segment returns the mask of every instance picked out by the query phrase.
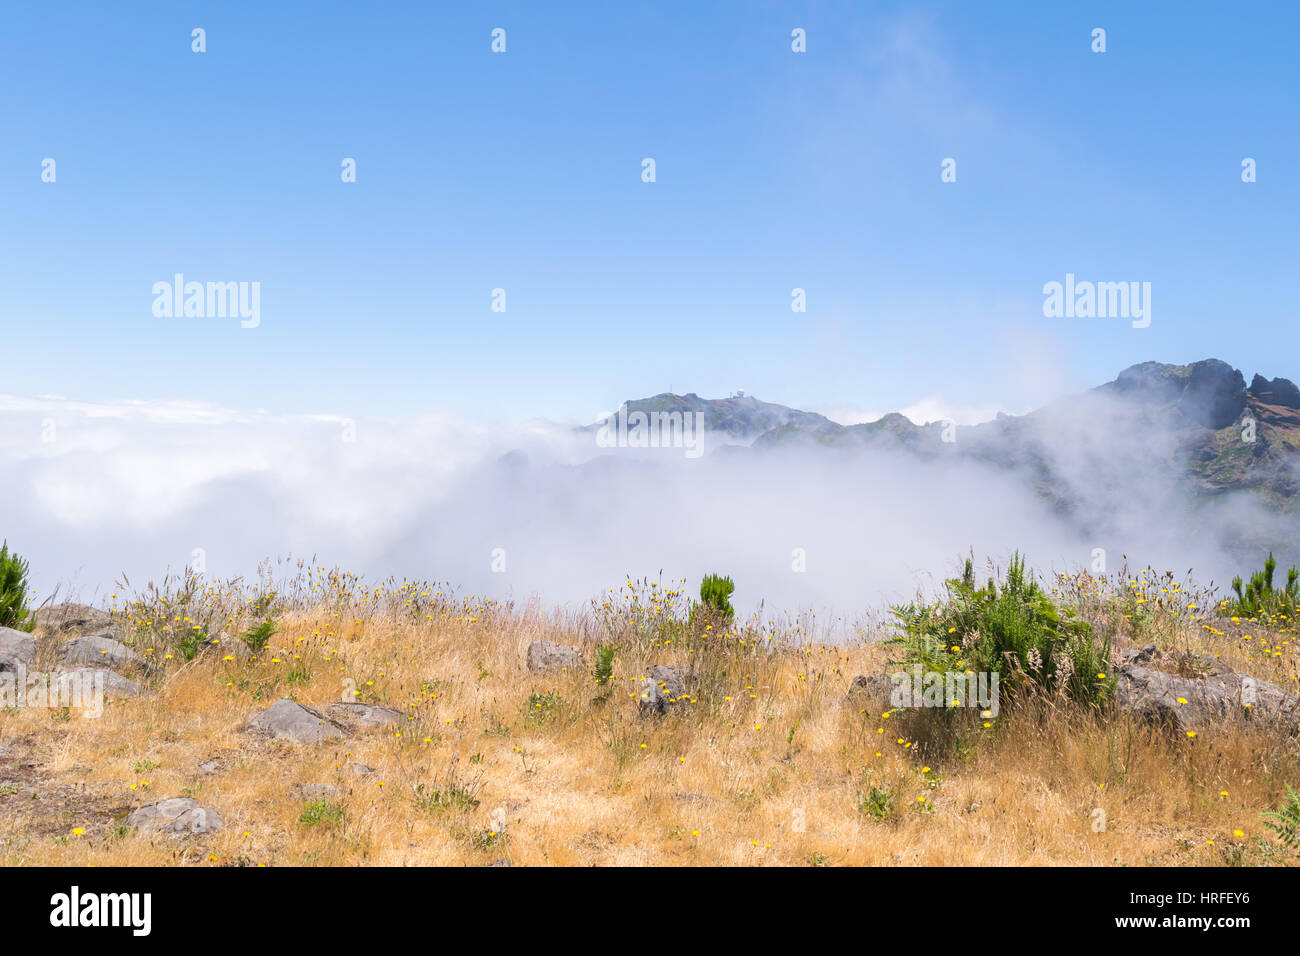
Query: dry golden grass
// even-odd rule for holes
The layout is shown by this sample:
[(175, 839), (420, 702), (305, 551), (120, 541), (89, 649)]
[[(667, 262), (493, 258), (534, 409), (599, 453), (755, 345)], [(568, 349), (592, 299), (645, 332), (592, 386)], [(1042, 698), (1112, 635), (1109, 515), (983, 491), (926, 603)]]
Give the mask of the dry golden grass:
[[(286, 616), (262, 659), (244, 663), (207, 653), (190, 662), (162, 655), (145, 697), (112, 703), (98, 720), (30, 707), (0, 715), (0, 859), (7, 865), (481, 865), (504, 859), (515, 865), (1198, 865), (1290, 863), (1261, 822), (1260, 812), (1275, 807), (1286, 783), (1300, 784), (1296, 743), (1276, 733), (1237, 727), (1206, 728), (1193, 740), (1177, 738), (1118, 714), (1093, 714), (1047, 699), (1007, 708), (991, 722), (964, 711), (947, 731), (934, 713), (869, 713), (844, 698), (853, 676), (882, 672), (889, 650), (877, 644), (765, 648), (720, 641), (708, 648), (629, 645), (619, 652), (606, 701), (589, 671), (545, 677), (526, 671), (525, 649), (536, 637), (581, 644), (570, 624), (532, 612), (515, 615), (484, 605), (478, 614), (411, 615), (391, 610), (353, 618), (309, 607)], [(354, 686), (362, 698), (401, 708), (411, 716), (406, 727), (312, 747), (269, 741), (243, 732), (245, 721), (282, 695), (322, 708)], [(126, 811), (184, 794), (219, 812), (226, 826), (218, 833), (184, 839), (144, 836), (123, 826)], [(718, 677), (666, 717), (645, 717), (635, 700), (635, 683), (655, 663), (690, 663)], [(1264, 674), (1238, 636), (1175, 620), (1171, 642), (1225, 659), (1294, 690), (1298, 672), (1293, 654), (1275, 655)], [(306, 822), (297, 787), (327, 782), (341, 789), (320, 822)], [(420, 799), (450, 784), (473, 798), (440, 808)], [(862, 808), (873, 788), (892, 794), (892, 807), (880, 818)], [(198, 764), (216, 758), (222, 768), (205, 774)], [(536, 706), (549, 693), (561, 702)]]

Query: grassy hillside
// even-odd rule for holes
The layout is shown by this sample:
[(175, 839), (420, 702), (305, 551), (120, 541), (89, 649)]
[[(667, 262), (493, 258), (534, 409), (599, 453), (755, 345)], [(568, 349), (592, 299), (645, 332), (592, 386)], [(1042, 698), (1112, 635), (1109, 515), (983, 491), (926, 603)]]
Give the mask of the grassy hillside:
[[(372, 588), (348, 574), (308, 569), (277, 589), (174, 582), (117, 606), (116, 633), (146, 661), (133, 672), (145, 692), (110, 704), (98, 720), (63, 710), (17, 708), (0, 714), (0, 860), (5, 864), (353, 865), (362, 864), (540, 865), (1149, 864), (1295, 864), (1262, 818), (1300, 778), (1296, 736), (1260, 725), (1211, 724), (1177, 735), (1106, 703), (1090, 704), (1027, 687), (1005, 697), (999, 713), (893, 709), (847, 691), (856, 675), (881, 675), (904, 650), (884, 625), (850, 646), (810, 645), (798, 634), (694, 614), (679, 583), (632, 582), (584, 615), (518, 610), (409, 581)], [(1108, 638), (1112, 653), (1151, 642), (1175, 668), (1231, 667), (1297, 692), (1294, 620), (1275, 616), (1268, 626), (1234, 620), (1189, 584), (1147, 572), (1115, 579), (1060, 578), (1048, 597)], [(320, 709), (355, 698), (398, 708), (404, 722), (309, 746), (246, 732), (249, 719), (283, 696)], [(219, 814), (224, 828), (204, 835), (150, 836), (125, 823), (131, 809), (185, 795)], [(641, 702), (652, 667), (675, 664), (686, 687), (660, 716)], [(550, 674), (528, 669), (528, 648), (536, 639), (577, 647), (582, 663)], [(37, 663), (50, 668), (70, 633), (47, 614), (37, 628)], [(271, 635), (259, 654), (234, 635)]]

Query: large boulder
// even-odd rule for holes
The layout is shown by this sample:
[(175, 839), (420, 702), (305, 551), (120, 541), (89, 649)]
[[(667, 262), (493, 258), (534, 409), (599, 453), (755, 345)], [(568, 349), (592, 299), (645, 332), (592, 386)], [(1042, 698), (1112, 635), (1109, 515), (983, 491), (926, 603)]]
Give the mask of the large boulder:
[[(1210, 725), (1226, 721), (1245, 721), (1268, 724), (1290, 730), (1300, 730), (1300, 700), (1271, 683), (1228, 670), (1199, 677), (1179, 676), (1147, 666), (1160, 660), (1153, 644), (1121, 656), (1116, 668), (1117, 680), (1116, 703), (1123, 710), (1132, 712), (1153, 723), (1158, 723), (1182, 732), (1197, 732)], [(1214, 659), (1203, 659), (1198, 663), (1208, 670), (1218, 666)]]
[(185, 797), (174, 797), (137, 809), (127, 817), (127, 824), (136, 828), (143, 834), (162, 834), (175, 837), (207, 834), (223, 828), (223, 823), (217, 811), (202, 807), (194, 799)]
[(60, 637), (100, 631), (109, 628), (113, 623), (113, 617), (107, 612), (84, 604), (68, 602), (39, 609), (32, 615), (43, 634)]
[(35, 640), (30, 634), (7, 627), (0, 627), (0, 672), (15, 672), (21, 667), (29, 670), (35, 665)]
[(76, 638), (60, 645), (56, 653), (59, 669), (81, 667), (100, 667), (116, 669), (144, 665), (144, 658), (106, 632)]
[(527, 665), (530, 672), (553, 673), (578, 670), (581, 666), (581, 656), (576, 649), (553, 642), (542, 640), (535, 640), (528, 646)]
[(305, 744), (314, 744), (343, 737), (346, 728), (319, 711), (287, 699), (280, 699), (249, 721), (247, 730), (276, 739), (285, 739)]

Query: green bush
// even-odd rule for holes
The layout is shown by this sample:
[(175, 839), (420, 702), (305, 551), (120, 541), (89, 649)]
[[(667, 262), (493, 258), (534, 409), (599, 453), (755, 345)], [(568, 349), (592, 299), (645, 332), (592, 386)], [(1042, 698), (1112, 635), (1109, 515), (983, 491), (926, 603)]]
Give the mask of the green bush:
[(891, 788), (874, 786), (868, 791), (859, 792), (858, 806), (859, 812), (877, 819), (883, 819), (894, 809), (895, 795)]
[(611, 679), (613, 672), (613, 662), (617, 652), (617, 646), (612, 645), (603, 645), (598, 648), (596, 654), (594, 674), (596, 685), (605, 686)]
[(208, 631), (208, 625), (194, 625), (178, 639), (175, 645), (183, 660), (190, 661), (196, 657), (203, 646), (211, 640)]
[(30, 632), (35, 626), (35, 620), (28, 620), (29, 612), (26, 604), (27, 590), (28, 563), (16, 554), (9, 551), (7, 541), (0, 545), (0, 627), (7, 627)]
[(525, 725), (532, 727), (540, 726), (547, 723), (560, 712), (564, 704), (563, 698), (557, 693), (553, 691), (549, 691), (543, 694), (534, 692), (530, 695), (525, 710)]
[(702, 605), (710, 610), (728, 623), (734, 616), (734, 610), (728, 599), (736, 588), (730, 577), (725, 577), (714, 574), (710, 574), (702, 579), (700, 590), (700, 601)]
[(271, 638), (278, 630), (278, 624), (273, 620), (269, 618), (260, 622), (242, 635), (242, 640), (254, 654), (260, 654)]
[(730, 577), (726, 577), (715, 574), (709, 574), (702, 579), (700, 587), (700, 601), (692, 605), (688, 624), (693, 634), (699, 635), (705, 632), (711, 626), (715, 634), (731, 626), (734, 618), (734, 609), (728, 600), (735, 587)]
[(342, 806), (323, 800), (313, 800), (305, 803), (299, 818), (299, 824), (306, 826), (313, 826), (321, 824), (334, 825), (341, 823), (345, 817), (345, 812)]
[(967, 558), (961, 578), (946, 581), (947, 598), (932, 605), (910, 604), (891, 608), (901, 633), (894, 640), (905, 647), (907, 666), (918, 664), (926, 671), (963, 674), (968, 671), (997, 673), (1001, 684), (1055, 691), (1079, 702), (1102, 703), (1113, 694), (1115, 679), (1111, 673), (1109, 638), (1096, 639), (1089, 624), (1068, 608), (1054, 603), (1016, 553), (1000, 583), (991, 579), (982, 587), (976, 588), (972, 562)]
[(1232, 615), (1253, 620), (1267, 615), (1285, 614), (1294, 619), (1300, 592), (1300, 571), (1294, 565), (1288, 572), (1286, 585), (1280, 589), (1274, 589), (1274, 577), (1277, 567), (1276, 559), (1270, 551), (1263, 570), (1252, 573), (1248, 583), (1244, 584), (1240, 576), (1233, 578), (1232, 586), (1237, 599), (1230, 603), (1230, 611)]

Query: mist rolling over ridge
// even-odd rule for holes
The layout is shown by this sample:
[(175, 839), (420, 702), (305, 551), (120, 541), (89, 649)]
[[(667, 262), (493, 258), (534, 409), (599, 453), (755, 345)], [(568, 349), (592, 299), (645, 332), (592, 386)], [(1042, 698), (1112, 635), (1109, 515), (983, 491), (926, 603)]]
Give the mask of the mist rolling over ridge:
[[(1297, 559), (1297, 437), (1300, 433), (1300, 397), (1290, 382), (1256, 377), (1250, 383), (1224, 363), (1209, 360), (1189, 366), (1135, 365), (1112, 382), (1030, 413), (966, 427), (945, 421), (917, 424), (898, 414), (854, 426), (751, 397), (712, 400), (667, 394), (619, 406), (636, 424), (676, 415), (662, 447), (640, 447), (599, 423), (578, 428), (542, 421), (484, 426), (437, 414), (390, 420), (244, 413), (190, 403), (88, 404), (52, 399), (0, 399), (1, 492), (14, 510), (6, 518), (7, 535), (26, 544), (40, 599), (55, 590), (102, 599), (124, 571), (134, 585), (197, 562), (211, 578), (254, 574), (261, 559), (291, 554), (381, 578), (389, 574), (446, 582), (465, 593), (578, 607), (632, 575), (694, 581), (716, 569), (736, 578), (738, 610), (851, 616), (933, 586), (968, 552), (1002, 561), (1020, 549), (1040, 571), (1100, 567), (1116, 572), (1124, 559), (1224, 583), (1268, 549), (1285, 564)], [(57, 440), (33, 443), (44, 427)]]

